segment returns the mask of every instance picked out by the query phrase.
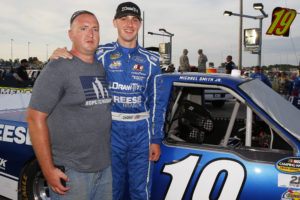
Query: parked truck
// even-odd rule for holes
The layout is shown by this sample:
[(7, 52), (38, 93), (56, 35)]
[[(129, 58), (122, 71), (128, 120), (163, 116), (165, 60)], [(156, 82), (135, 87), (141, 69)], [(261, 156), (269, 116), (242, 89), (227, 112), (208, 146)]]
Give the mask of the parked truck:
[[(160, 115), (153, 119), (155, 123), (163, 123), (165, 136), (161, 145), (161, 157), (154, 165), (152, 191), (151, 198), (156, 200), (165, 199), (171, 200), (178, 199), (245, 199), (249, 200), (266, 199), (289, 199), (293, 196), (299, 195), (300, 187), (299, 181), (300, 145), (300, 125), (299, 121), (300, 111), (274, 91), (259, 80), (247, 78), (235, 77), (225, 74), (176, 73), (158, 75), (155, 80), (155, 98)], [(0, 110), (0, 195), (13, 199), (49, 199), (49, 190), (31, 146), (28, 127), (25, 118), (28, 100), (25, 91), (11, 88), (14, 93), (12, 99), (22, 102), (20, 108), (8, 108)], [(215, 107), (209, 102), (208, 93), (212, 89), (216, 95), (216, 90), (230, 94), (232, 98), (222, 107)], [(4, 92), (10, 88), (1, 88)], [(9, 95), (2, 92), (3, 97)]]

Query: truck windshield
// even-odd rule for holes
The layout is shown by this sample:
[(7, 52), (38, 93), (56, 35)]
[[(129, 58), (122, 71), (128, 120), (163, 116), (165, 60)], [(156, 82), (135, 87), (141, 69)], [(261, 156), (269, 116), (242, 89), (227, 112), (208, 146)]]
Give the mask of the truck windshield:
[(246, 82), (240, 85), (239, 88), (249, 96), (257, 106), (258, 106), (269, 116), (274, 120), (282, 127), (292, 134), (292, 135), (298, 139), (300, 139), (300, 125), (299, 121), (300, 111), (296, 108), (288, 101), (275, 92), (269, 87), (261, 82), (260, 80), (254, 79), (254, 80)]

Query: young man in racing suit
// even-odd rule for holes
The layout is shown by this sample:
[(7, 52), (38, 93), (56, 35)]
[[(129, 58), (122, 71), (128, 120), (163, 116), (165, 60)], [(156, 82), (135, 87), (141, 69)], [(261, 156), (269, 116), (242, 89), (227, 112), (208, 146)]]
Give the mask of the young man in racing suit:
[(114, 199), (123, 199), (126, 182), (128, 182), (130, 198), (145, 200), (150, 199), (152, 175), (152, 161), (158, 161), (160, 154), (160, 144), (163, 133), (154, 133), (153, 129), (152, 116), (155, 115), (154, 110), (154, 76), (161, 73), (159, 62), (159, 56), (146, 50), (138, 45), (137, 40), (137, 36), (141, 23), (141, 16), (139, 7), (135, 4), (130, 2), (120, 3), (117, 9), (113, 22), (118, 31), (118, 41), (114, 43), (104, 45), (100, 45), (96, 53), (96, 59), (104, 64), (107, 74), (107, 79), (111, 95), (113, 99), (112, 110), (112, 128), (111, 137), (112, 159), (113, 187), (113, 195)]
[[(113, 102), (111, 107), (112, 113), (112, 126), (111, 137), (113, 188), (113, 199), (117, 200), (122, 199), (126, 199), (125, 194), (127, 182), (129, 185), (129, 191), (130, 199), (149, 200), (150, 198), (152, 179), (152, 169), (153, 161), (157, 161), (160, 156), (160, 144), (164, 134), (162, 130), (163, 124), (163, 120), (157, 120), (158, 118), (163, 119), (163, 111), (156, 109), (155, 101), (156, 91), (154, 87), (154, 76), (161, 73), (161, 69), (159, 65), (159, 55), (151, 52), (139, 46), (137, 40), (138, 31), (141, 25), (141, 13), (139, 7), (135, 4), (131, 2), (120, 3), (117, 9), (113, 22), (118, 31), (118, 38), (117, 42), (99, 46), (96, 52), (95, 56), (98, 61), (103, 63), (106, 70), (107, 79), (111, 96), (112, 94)], [(70, 58), (65, 49), (57, 49), (51, 57), (52, 60), (58, 57)]]

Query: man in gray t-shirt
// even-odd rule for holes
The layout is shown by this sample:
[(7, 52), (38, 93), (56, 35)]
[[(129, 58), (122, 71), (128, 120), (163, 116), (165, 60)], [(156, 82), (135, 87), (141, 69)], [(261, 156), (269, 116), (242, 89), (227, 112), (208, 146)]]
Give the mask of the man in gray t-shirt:
[[(60, 59), (52, 61), (45, 67), (35, 83), (28, 110), (27, 119), (30, 135), (35, 153), (45, 177), (51, 189), (50, 193), (51, 199), (112, 199), (112, 187), (110, 151), (110, 139), (111, 117), (110, 106), (111, 98), (108, 92), (104, 67), (94, 59), (94, 55), (99, 43), (99, 25), (95, 15), (87, 11), (79, 11), (74, 13), (71, 19), (71, 28), (69, 32), (69, 36), (72, 41), (72, 48), (70, 52), (74, 57), (71, 59)], [(66, 181), (66, 186), (60, 181), (62, 180)]]

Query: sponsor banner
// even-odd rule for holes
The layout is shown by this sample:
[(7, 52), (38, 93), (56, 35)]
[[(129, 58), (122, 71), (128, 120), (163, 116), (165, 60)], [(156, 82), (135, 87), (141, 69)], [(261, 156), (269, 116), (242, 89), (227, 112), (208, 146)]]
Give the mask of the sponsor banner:
[(27, 108), (31, 97), (32, 89), (33, 88), (20, 88), (4, 87), (0, 87), (0, 110), (16, 109), (23, 108)]

